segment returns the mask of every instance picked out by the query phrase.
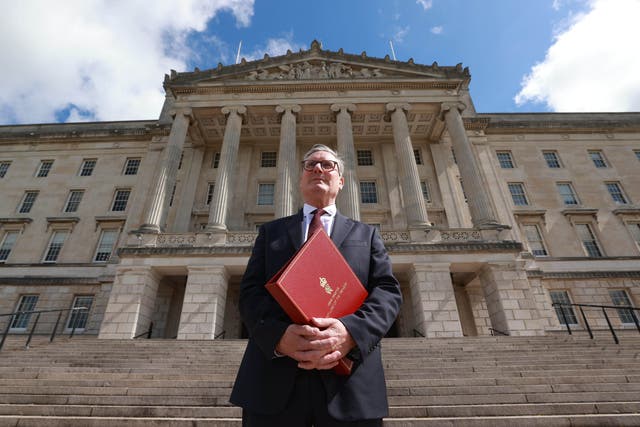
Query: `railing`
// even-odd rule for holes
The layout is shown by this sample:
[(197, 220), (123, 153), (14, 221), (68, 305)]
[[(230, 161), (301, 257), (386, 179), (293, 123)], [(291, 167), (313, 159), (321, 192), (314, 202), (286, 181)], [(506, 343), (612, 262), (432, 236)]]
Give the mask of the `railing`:
[(510, 336), (509, 333), (503, 331), (490, 327), (489, 329), (491, 336)]
[(568, 333), (572, 336), (572, 331), (566, 315), (566, 310), (562, 307), (569, 306), (574, 307), (579, 307), (582, 319), (591, 339), (595, 339), (593, 333), (583, 309), (584, 308), (596, 308), (601, 309), (610, 331), (616, 344), (619, 344), (619, 340), (612, 325), (611, 321), (606, 311), (607, 309), (624, 310), (630, 310), (632, 318), (638, 331), (640, 332), (640, 324), (636, 313), (640, 312), (639, 308), (628, 306), (615, 306), (605, 305), (583, 304), (561, 303), (553, 303), (553, 307), (559, 307)]
[[(39, 320), (42, 313), (52, 313), (59, 312), (58, 316), (52, 331), (50, 335), (49, 342), (54, 340), (63, 312), (74, 311), (86, 311), (89, 309), (85, 307), (77, 307), (69, 309), (35, 310), (20, 311), (4, 314), (0, 314), (0, 317), (10, 317), (10, 318), (6, 326), (0, 341), (0, 349), (1, 351), (15, 318), (21, 315), (28, 315), (37, 314), (36, 318), (26, 341), (25, 348), (28, 349)], [(73, 319), (73, 323), (70, 334), (70, 339), (74, 336), (77, 326), (79, 316), (77, 316)]]

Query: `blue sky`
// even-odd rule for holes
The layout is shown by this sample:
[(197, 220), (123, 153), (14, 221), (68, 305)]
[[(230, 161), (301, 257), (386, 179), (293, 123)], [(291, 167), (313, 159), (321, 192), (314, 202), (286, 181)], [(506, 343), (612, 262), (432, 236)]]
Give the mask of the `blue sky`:
[(234, 63), (238, 44), (242, 41), (241, 56), (250, 60), (283, 54), (288, 50), (308, 49), (312, 40), (318, 39), (325, 49), (382, 57), (392, 52), (388, 41), (392, 39), (396, 56), (401, 62), (413, 58), (416, 63), (469, 66), (472, 75), (471, 94), (478, 112), (612, 111), (640, 111), (640, 61), (634, 53), (639, 36), (640, 0), (325, 0), (321, 1), (287, 0), (121, 0), (67, 0), (61, 3), (44, 0), (24, 0), (8, 5), (0, 19), (0, 55), (5, 58), (0, 86), (0, 124), (157, 118), (164, 98), (162, 77), (172, 69), (183, 71)]

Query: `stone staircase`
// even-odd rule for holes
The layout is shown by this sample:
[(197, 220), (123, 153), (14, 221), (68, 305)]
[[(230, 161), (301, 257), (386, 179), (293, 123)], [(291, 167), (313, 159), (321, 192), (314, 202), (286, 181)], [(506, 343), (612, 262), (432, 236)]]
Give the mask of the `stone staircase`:
[[(621, 344), (616, 346), (608, 335), (597, 336), (593, 341), (583, 337), (560, 335), (540, 337), (472, 337), (449, 339), (397, 338), (383, 340), (383, 351), (390, 401), (390, 415), (383, 424), (388, 427), (433, 426), (565, 426), (640, 425), (640, 333), (621, 334)], [(0, 355), (0, 426), (229, 426), (240, 427), (240, 411), (227, 401), (246, 341), (240, 340), (192, 341), (160, 340), (100, 340), (85, 337), (59, 338), (51, 344), (43, 337), (34, 338), (30, 349), (24, 350), (24, 337), (10, 337)]]

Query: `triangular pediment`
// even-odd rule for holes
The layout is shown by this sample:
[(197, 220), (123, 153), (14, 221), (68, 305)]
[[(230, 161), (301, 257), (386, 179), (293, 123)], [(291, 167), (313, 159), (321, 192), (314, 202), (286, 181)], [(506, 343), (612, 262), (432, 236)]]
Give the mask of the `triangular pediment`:
[(343, 53), (342, 49), (336, 52), (321, 49), (321, 45), (314, 40), (309, 50), (302, 50), (296, 53), (289, 51), (284, 55), (273, 57), (266, 55), (263, 59), (251, 61), (243, 60), (237, 64), (226, 66), (219, 64), (217, 68), (203, 71), (197, 69), (192, 72), (178, 73), (173, 70), (171, 76), (165, 76), (165, 86), (206, 86), (220, 84), (247, 82), (293, 82), (371, 80), (406, 79), (451, 80), (469, 80), (469, 71), (460, 64), (452, 67), (442, 67), (435, 63), (428, 65), (415, 64), (412, 59), (405, 62), (392, 60), (387, 56), (383, 58), (368, 57), (364, 51), (359, 55)]

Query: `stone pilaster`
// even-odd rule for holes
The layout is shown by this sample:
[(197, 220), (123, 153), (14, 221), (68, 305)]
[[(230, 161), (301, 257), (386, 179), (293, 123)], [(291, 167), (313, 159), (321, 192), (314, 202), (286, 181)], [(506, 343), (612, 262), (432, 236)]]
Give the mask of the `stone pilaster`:
[(130, 339), (137, 335), (147, 331), (152, 320), (156, 296), (161, 276), (150, 267), (127, 267), (118, 269), (113, 285), (98, 338), (115, 339)]
[(391, 113), (391, 119), (393, 130), (393, 134), (396, 151), (400, 168), (400, 181), (407, 218), (409, 228), (417, 228), (426, 227), (430, 225), (427, 214), (426, 205), (422, 193), (418, 171), (415, 161), (414, 153), (405, 112), (410, 109), (410, 104), (399, 104), (391, 103), (386, 105), (386, 110)]
[(460, 103), (446, 103), (442, 105), (442, 109), (447, 129), (451, 138), (453, 149), (455, 153), (464, 187), (473, 224), (476, 227), (494, 226), (498, 224), (497, 217), (494, 210), (485, 187), (478, 167), (475, 161), (471, 146), (466, 134), (460, 111), (465, 106)]
[(356, 110), (355, 104), (332, 104), (330, 109), (336, 113), (337, 135), (337, 150), (344, 162), (345, 166), (345, 170), (341, 172), (344, 178), (344, 186), (338, 196), (337, 204), (341, 212), (345, 215), (355, 220), (360, 220), (360, 203), (359, 185), (356, 173), (356, 168), (355, 152), (352, 128), (351, 117), (350, 113)]
[(204, 148), (202, 146), (185, 149), (185, 154), (183, 162), (183, 169), (186, 169), (185, 173), (186, 179), (182, 186), (182, 191), (174, 196), (174, 204), (177, 204), (177, 211), (173, 226), (172, 231), (180, 233), (188, 232), (194, 203), (196, 190), (202, 164), (204, 152)]
[(275, 197), (275, 214), (276, 218), (292, 215), (295, 211), (294, 198), (295, 193), (299, 167), (296, 160), (296, 118), (295, 114), (301, 111), (300, 105), (279, 105), (275, 108), (278, 113), (282, 113), (281, 120), (280, 141), (277, 166), (278, 170)]
[(544, 335), (544, 325), (537, 307), (536, 298), (525, 272), (516, 261), (512, 263), (493, 263), (485, 265), (479, 273), (492, 327), (513, 336)]
[(241, 115), (246, 113), (246, 107), (242, 106), (230, 106), (221, 108), (222, 113), (227, 115), (227, 119), (221, 152), (220, 161), (216, 178), (214, 192), (210, 205), (209, 218), (207, 228), (210, 231), (227, 231), (226, 220), (228, 211), (229, 199), (233, 176), (236, 172), (236, 160), (239, 146), (242, 122)]
[(163, 152), (157, 174), (152, 184), (151, 195), (151, 201), (146, 212), (144, 222), (140, 228), (139, 232), (159, 233), (164, 226), (165, 222), (172, 190), (175, 184), (181, 155), (188, 130), (191, 114), (190, 109), (176, 111), (167, 144)]
[(186, 286), (178, 332), (178, 339), (212, 339), (223, 331), (225, 308), (229, 276), (224, 266), (189, 266)]
[(430, 263), (428, 264), (413, 264), (413, 268), (410, 272), (410, 283), (413, 306), (413, 311), (416, 317), (414, 328), (424, 335), (429, 338), (444, 337), (459, 337), (463, 335), (458, 312), (454, 290), (450, 274), (450, 265), (446, 263)]

